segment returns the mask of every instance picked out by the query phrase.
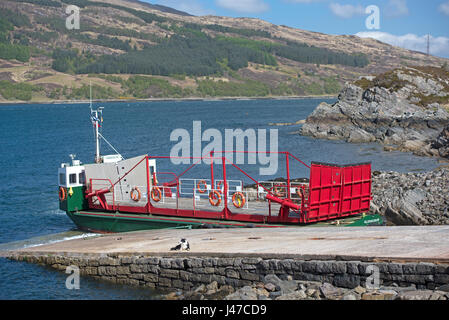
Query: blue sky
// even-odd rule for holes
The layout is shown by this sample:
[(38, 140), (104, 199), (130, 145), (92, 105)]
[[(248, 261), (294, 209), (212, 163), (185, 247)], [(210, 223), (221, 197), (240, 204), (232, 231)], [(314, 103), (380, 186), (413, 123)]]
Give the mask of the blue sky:
[[(449, 58), (449, 0), (373, 0), (369, 1), (327, 0), (142, 0), (147, 2), (165, 5), (197, 15), (214, 15), (234, 17), (250, 17), (259, 18), (278, 25), (285, 25), (297, 28), (330, 34), (354, 34), (364, 37), (372, 37), (391, 44), (419, 51), (426, 51), (426, 35), (431, 34), (431, 53), (438, 56)], [(365, 13), (365, 8), (373, 4), (379, 8), (379, 29), (367, 29), (365, 22), (369, 15)]]

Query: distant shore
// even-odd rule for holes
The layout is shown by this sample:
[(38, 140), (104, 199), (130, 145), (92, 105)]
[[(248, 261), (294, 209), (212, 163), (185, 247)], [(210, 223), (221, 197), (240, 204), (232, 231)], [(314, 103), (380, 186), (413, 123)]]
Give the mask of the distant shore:
[[(131, 99), (93, 99), (92, 102), (95, 103), (104, 103), (109, 102), (113, 103), (120, 102), (153, 102), (176, 101), (224, 101), (233, 100), (237, 101), (248, 100), (286, 100), (309, 99), (336, 99), (338, 96), (326, 95), (310, 95), (308, 96), (279, 96), (257, 97), (205, 97), (177, 98), (155, 98), (137, 99), (139, 98)], [(0, 105), (7, 105), (30, 104), (75, 104), (90, 103), (90, 100), (51, 100), (47, 101), (0, 101)]]

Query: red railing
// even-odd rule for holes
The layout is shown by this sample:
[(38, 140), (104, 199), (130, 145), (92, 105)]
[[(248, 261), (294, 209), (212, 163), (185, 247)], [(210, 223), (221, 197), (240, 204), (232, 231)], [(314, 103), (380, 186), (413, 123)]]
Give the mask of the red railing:
[[(360, 213), (361, 211), (369, 209), (369, 204), (371, 188), (371, 167), (366, 165), (359, 165), (347, 166), (343, 169), (337, 165), (331, 165), (321, 166), (313, 164), (309, 166), (295, 156), (288, 152), (233, 151), (232, 153), (273, 153), (285, 155), (286, 171), (286, 182), (280, 184), (285, 190), (284, 194), (277, 194), (273, 188), (267, 188), (260, 182), (230, 160), (225, 156), (216, 156), (212, 153), (206, 157), (181, 157), (159, 156), (145, 156), (139, 161), (127, 172), (114, 183), (108, 179), (94, 179), (98, 180), (108, 180), (112, 188), (144, 161), (146, 161), (147, 171), (147, 186), (148, 200), (145, 207), (116, 207), (114, 193), (112, 210), (128, 210), (127, 212), (146, 213), (174, 216), (233, 220), (249, 222), (288, 223), (307, 223)], [(214, 170), (215, 160), (221, 160), (222, 169), (223, 193), (223, 203), (224, 207), (222, 211), (204, 210), (197, 210), (194, 198), (193, 209), (178, 208), (178, 200), (180, 196), (180, 178), (205, 159), (210, 160), (210, 174), (211, 186), (215, 186), (214, 181), (216, 174)], [(266, 192), (265, 198), (268, 202), (268, 216), (257, 214), (252, 214), (232, 212), (228, 206), (228, 182), (226, 169), (229, 165), (255, 183), (259, 197), (259, 187)], [(186, 169), (178, 175), (173, 172), (159, 172), (155, 175), (172, 175), (174, 179), (162, 185), (162, 187), (176, 187), (176, 193), (177, 197), (176, 208), (170, 208), (153, 205), (150, 196), (150, 175), (148, 167), (149, 159), (174, 159), (187, 159), (195, 161)], [(292, 198), (292, 185), (290, 175), (290, 162), (291, 158), (310, 169), (310, 185), (292, 183), (298, 197)], [(105, 190), (92, 191), (92, 180), (90, 191), (87, 197), (97, 196), (104, 210), (111, 210), (105, 201), (104, 194), (109, 191)], [(278, 215), (272, 215), (272, 202), (280, 204)], [(332, 180), (332, 174), (339, 171), (341, 180)], [(295, 211), (300, 216), (292, 217), (288, 216), (291, 210)], [(363, 179), (356, 176), (361, 169)], [(357, 191), (360, 184), (363, 191)], [(222, 151), (223, 155), (232, 151)]]

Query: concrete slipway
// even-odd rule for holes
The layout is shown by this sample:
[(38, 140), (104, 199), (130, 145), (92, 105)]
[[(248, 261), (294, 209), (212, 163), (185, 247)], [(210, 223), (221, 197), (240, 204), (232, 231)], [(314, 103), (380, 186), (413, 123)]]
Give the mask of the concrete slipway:
[(395, 227), (322, 227), (219, 229), (206, 229), (186, 230), (182, 229), (160, 230), (153, 230), (106, 235), (65, 241), (16, 250), (15, 253), (42, 254), (51, 253), (66, 254), (74, 253), (83, 254), (133, 254), (137, 253), (161, 255), (170, 253), (170, 248), (175, 246), (181, 238), (185, 238), (189, 241), (191, 249), (188, 254), (213, 256), (234, 255), (275, 257), (284, 256), (307, 256), (333, 258), (338, 257), (345, 258), (375, 259), (397, 261), (425, 261), (439, 263), (449, 263), (449, 226), (397, 226)]

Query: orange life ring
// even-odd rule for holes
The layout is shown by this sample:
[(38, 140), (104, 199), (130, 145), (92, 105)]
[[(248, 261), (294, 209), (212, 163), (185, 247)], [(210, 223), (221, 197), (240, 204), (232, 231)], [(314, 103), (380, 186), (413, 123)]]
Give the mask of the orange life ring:
[[(207, 184), (205, 180), (200, 180), (197, 185), (197, 188), (200, 193), (205, 193), (207, 190)], [(204, 189), (201, 188), (201, 185), (205, 186), (204, 187)]]
[(159, 187), (155, 186), (154, 186), (151, 191), (151, 199), (152, 197), (153, 201), (158, 202), (160, 201), (162, 197), (162, 193)]
[(62, 201), (66, 200), (67, 196), (66, 189), (62, 187), (60, 187), (59, 190), (59, 200)]
[[(138, 187), (134, 187), (131, 191), (130, 196), (132, 200), (136, 202), (140, 201), (141, 197), (141, 192)], [(136, 191), (137, 193), (137, 194), (135, 193)]]
[(214, 190), (209, 193), (209, 201), (211, 205), (215, 206), (219, 206), (221, 202), (221, 197), (220, 193), (216, 190)]
[(232, 201), (233, 203), (236, 208), (241, 208), (245, 205), (246, 201), (245, 197), (242, 192), (236, 192), (233, 194)]

